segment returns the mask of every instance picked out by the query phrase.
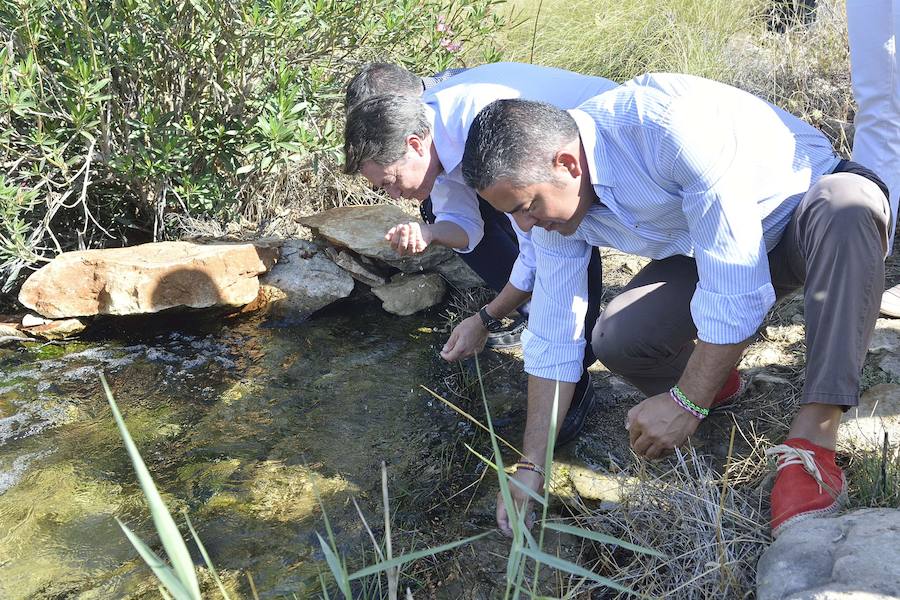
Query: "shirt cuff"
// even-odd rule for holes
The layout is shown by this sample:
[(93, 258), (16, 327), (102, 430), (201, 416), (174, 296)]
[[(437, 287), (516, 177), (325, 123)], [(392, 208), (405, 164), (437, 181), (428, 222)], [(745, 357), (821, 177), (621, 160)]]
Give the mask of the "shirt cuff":
[(734, 344), (739, 343), (755, 335), (769, 310), (775, 303), (775, 292), (771, 283), (767, 283), (755, 290), (742, 294), (723, 295), (705, 290), (698, 286), (691, 301), (691, 313), (698, 330), (698, 339), (713, 344)]
[(539, 337), (526, 328), (521, 335), (525, 367), (525, 371), (529, 374), (549, 380), (575, 383), (579, 381), (583, 370), (584, 347), (586, 342), (583, 338), (566, 342), (551, 342)]
[(520, 255), (515, 261), (510, 274), (509, 283), (518, 289), (525, 292), (529, 292), (533, 291), (535, 280), (536, 269), (525, 264)]
[(462, 228), (468, 238), (468, 246), (460, 248), (453, 248), (457, 253), (468, 253), (472, 252), (482, 239), (484, 234), (484, 230), (483, 223), (475, 223), (471, 220), (459, 217), (449, 213), (436, 214), (435, 222), (448, 222), (453, 223)]

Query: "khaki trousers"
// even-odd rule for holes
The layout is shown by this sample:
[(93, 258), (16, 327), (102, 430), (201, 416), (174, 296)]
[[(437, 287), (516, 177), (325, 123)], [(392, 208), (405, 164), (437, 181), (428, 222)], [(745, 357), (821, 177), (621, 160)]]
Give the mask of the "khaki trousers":
[[(877, 317), (884, 284), (884, 260), (890, 212), (887, 198), (874, 182), (854, 173), (836, 173), (824, 176), (803, 196), (779, 243), (768, 254), (772, 284), (779, 299), (803, 286), (806, 329), (806, 378), (801, 403), (817, 402), (848, 407), (858, 405), (860, 374)], [(598, 319), (592, 337), (593, 352), (609, 370), (625, 378), (649, 397), (663, 392), (677, 383), (694, 348), (697, 330), (690, 313), (690, 302), (699, 279), (693, 258), (676, 256), (650, 262), (608, 306)]]

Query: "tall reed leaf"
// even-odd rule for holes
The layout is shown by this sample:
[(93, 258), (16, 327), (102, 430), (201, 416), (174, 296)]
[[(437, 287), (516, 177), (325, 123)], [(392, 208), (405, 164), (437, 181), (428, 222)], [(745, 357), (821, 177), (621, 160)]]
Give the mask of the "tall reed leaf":
[(108, 401), (132, 463), (139, 482), (149, 507), (154, 524), (177, 578), (188, 595), (183, 598), (201, 600), (200, 592), (192, 560), (180, 532), (159, 493), (127, 429), (104, 375), (101, 373), (100, 378)]
[(166, 588), (159, 588), (164, 597), (169, 597), (164, 593), (164, 589), (168, 589), (172, 596), (177, 600), (191, 600), (192, 596), (182, 584), (172, 569), (167, 565), (133, 532), (120, 520), (116, 519), (125, 534), (143, 559), (151, 569), (158, 579)]
[(573, 574), (596, 582), (621, 592), (639, 597), (643, 597), (636, 592), (609, 579), (596, 574), (576, 564), (561, 558), (536, 549), (524, 548), (520, 551), (536, 561), (547, 565), (555, 569)]
[(407, 554), (366, 567), (350, 575), (349, 579), (354, 580), (394, 568), (421, 558), (431, 556), (477, 540), (494, 532), (489, 531), (465, 539), (452, 542), (432, 548), (425, 549)]
[(594, 541), (614, 545), (637, 552), (656, 556), (665, 559), (665, 555), (656, 550), (642, 546), (630, 543), (614, 537), (590, 530), (563, 524), (549, 522), (544, 525), (548, 529), (554, 530), (570, 534)]

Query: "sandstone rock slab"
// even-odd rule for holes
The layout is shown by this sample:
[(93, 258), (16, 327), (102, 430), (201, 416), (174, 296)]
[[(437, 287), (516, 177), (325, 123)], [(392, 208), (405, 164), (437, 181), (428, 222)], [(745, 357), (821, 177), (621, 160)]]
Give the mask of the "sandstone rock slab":
[(340, 207), (300, 219), (302, 224), (313, 229), (320, 235), (336, 246), (345, 247), (359, 254), (380, 260), (404, 272), (411, 273), (430, 269), (447, 260), (454, 254), (446, 247), (432, 244), (421, 254), (403, 257), (396, 253), (384, 238), (385, 233), (395, 225), (416, 220), (398, 207), (390, 205), (371, 205)]
[(272, 305), (280, 312), (292, 312), (296, 316), (307, 316), (342, 298), (349, 296), (354, 287), (354, 279), (347, 273), (322, 254), (310, 252), (310, 244), (299, 240), (294, 240), (285, 243), (282, 249), (282, 260), (260, 279), (262, 286), (268, 288), (265, 294)]
[(113, 315), (153, 313), (176, 307), (205, 308), (213, 306), (239, 306), (249, 303), (257, 297), (259, 286), (257, 275), (266, 271), (275, 261), (278, 251), (270, 248), (258, 248), (251, 244), (214, 244), (204, 245), (187, 242), (161, 242), (122, 248), (91, 250), (63, 253), (29, 277), (20, 291), (19, 300), (23, 305), (45, 317), (62, 318), (102, 314)]
[(391, 282), (383, 286), (372, 288), (372, 292), (382, 301), (384, 310), (390, 313), (402, 316), (407, 316), (435, 305), (442, 301), (446, 293), (446, 285), (440, 275), (432, 273), (424, 274), (400, 274), (392, 278)]
[(757, 600), (834, 600), (848, 598), (862, 598), (879, 599), (898, 598), (900, 593), (900, 509), (862, 509), (838, 517), (811, 519), (786, 529), (759, 559), (757, 571)]

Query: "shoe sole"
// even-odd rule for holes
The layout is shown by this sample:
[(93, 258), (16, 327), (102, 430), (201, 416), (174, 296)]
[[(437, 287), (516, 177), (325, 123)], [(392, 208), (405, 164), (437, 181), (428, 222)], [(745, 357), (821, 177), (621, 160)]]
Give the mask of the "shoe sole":
[(848, 500), (848, 489), (846, 475), (842, 472), (842, 490), (831, 505), (825, 508), (798, 514), (784, 521), (777, 527), (772, 529), (772, 535), (773, 539), (777, 539), (779, 535), (785, 531), (785, 529), (798, 523), (812, 518), (828, 516), (838, 512)]

